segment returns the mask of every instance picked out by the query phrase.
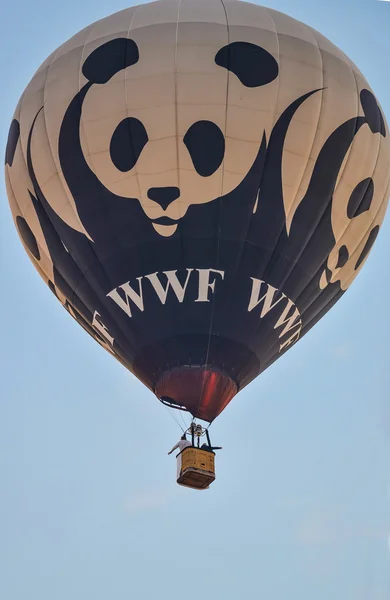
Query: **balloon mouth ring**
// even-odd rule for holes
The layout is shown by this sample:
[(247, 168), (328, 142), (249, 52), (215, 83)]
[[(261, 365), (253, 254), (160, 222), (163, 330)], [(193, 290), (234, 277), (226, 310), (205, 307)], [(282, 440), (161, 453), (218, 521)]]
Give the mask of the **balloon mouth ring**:
[(157, 397), (168, 397), (177, 408), (182, 407), (195, 417), (210, 422), (219, 414), (220, 414), (236, 394), (238, 390), (236, 383), (227, 375), (216, 367), (200, 366), (189, 366), (175, 367), (164, 372), (157, 383), (154, 390)]

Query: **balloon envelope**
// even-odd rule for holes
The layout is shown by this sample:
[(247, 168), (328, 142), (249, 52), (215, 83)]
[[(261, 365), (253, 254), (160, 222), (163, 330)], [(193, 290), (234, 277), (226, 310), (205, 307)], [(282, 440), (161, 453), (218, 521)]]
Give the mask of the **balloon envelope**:
[(211, 422), (237, 393), (298, 341), (342, 296), (362, 266), (376, 238), (385, 213), (389, 186), (390, 160), (388, 130), (380, 108), (366, 80), (350, 60), (318, 32), (281, 13), (244, 2), (212, 0), (164, 0), (123, 10), (86, 28), (57, 49), (37, 71), (20, 100), (11, 125), (6, 152), (7, 191), (16, 227), (35, 267), (65, 308), (88, 332), (164, 401), (188, 410), (194, 415)]

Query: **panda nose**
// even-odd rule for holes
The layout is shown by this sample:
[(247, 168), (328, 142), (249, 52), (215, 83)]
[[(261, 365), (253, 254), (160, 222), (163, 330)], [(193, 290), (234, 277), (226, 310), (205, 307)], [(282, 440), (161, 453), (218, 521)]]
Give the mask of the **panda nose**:
[(175, 200), (180, 196), (180, 191), (178, 187), (153, 187), (148, 190), (147, 195), (150, 199), (158, 203), (162, 208), (164, 210)]

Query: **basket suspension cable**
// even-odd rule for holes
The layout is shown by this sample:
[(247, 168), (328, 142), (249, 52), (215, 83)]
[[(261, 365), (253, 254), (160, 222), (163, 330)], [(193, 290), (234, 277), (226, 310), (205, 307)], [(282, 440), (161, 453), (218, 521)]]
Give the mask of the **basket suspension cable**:
[(180, 423), (176, 418), (173, 412), (172, 411), (166, 404), (162, 403), (168, 411), (168, 415), (169, 413), (171, 417), (179, 427), (182, 431), (184, 433), (185, 431)]
[(175, 422), (179, 427), (184, 434), (184, 430), (185, 431), (179, 421), (175, 416), (172, 411), (172, 410), (167, 407), (168, 410), (171, 416), (174, 420)]
[(183, 430), (187, 430), (188, 428), (182, 412), (183, 411), (179, 411), (179, 414), (183, 425), (185, 429)]

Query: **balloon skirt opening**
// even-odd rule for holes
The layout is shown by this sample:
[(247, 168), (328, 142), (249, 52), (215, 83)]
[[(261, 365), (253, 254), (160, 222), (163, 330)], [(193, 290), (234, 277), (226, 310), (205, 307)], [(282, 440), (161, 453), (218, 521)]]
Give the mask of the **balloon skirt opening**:
[(155, 388), (155, 393), (159, 398), (163, 397), (170, 398), (176, 404), (184, 407), (195, 417), (210, 422), (218, 416), (237, 393), (237, 386), (232, 379), (219, 370), (210, 367), (190, 366), (186, 367), (176, 367), (164, 372)]

